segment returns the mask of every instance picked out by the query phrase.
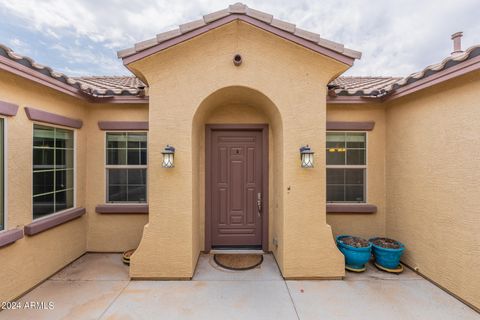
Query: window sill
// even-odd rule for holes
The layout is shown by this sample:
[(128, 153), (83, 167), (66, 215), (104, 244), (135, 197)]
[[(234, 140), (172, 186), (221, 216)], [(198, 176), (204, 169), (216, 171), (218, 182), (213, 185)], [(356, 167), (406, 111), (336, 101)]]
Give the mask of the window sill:
[(24, 227), (24, 231), (26, 235), (32, 236), (65, 223), (75, 219), (85, 214), (85, 208), (72, 208), (74, 209), (69, 209), (61, 213), (55, 214), (40, 220), (32, 222)]
[(24, 237), (24, 234), (22, 229), (11, 229), (13, 230), (9, 230), (2, 232), (0, 232), (0, 248), (8, 245), (13, 243), (18, 240)]
[(372, 214), (377, 212), (377, 207), (376, 205), (368, 204), (343, 204), (337, 203), (339, 204), (327, 204), (326, 208), (326, 212), (330, 214), (343, 214), (341, 213), (348, 214), (352, 213), (355, 214)]
[(148, 204), (108, 204), (104, 205), (97, 205), (95, 209), (97, 213), (106, 214), (148, 214), (149, 209)]

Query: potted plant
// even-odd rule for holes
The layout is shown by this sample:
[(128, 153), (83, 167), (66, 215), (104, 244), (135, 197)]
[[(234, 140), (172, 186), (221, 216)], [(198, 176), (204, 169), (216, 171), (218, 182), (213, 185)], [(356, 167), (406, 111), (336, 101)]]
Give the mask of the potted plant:
[(400, 259), (405, 249), (404, 245), (398, 241), (392, 239), (381, 237), (377, 237), (368, 240), (372, 245), (372, 249), (375, 260), (375, 265), (379, 268), (386, 271), (391, 272), (399, 272), (403, 271), (403, 267), (400, 263)]
[(350, 271), (358, 272), (362, 272), (366, 270), (365, 264), (370, 260), (371, 255), (371, 251), (372, 245), (366, 240), (362, 238), (348, 235), (338, 235), (336, 239), (337, 246), (342, 253), (344, 254), (345, 258), (346, 269)]

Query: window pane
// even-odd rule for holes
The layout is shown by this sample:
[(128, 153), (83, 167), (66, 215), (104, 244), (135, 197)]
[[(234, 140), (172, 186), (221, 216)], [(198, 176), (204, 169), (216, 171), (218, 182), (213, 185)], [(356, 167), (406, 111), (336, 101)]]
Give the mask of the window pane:
[(146, 133), (128, 133), (128, 148), (137, 148), (135, 149), (143, 148), (147, 148), (147, 137)]
[(344, 201), (344, 187), (343, 185), (339, 186), (335, 185), (327, 185), (327, 201), (330, 202), (339, 202)]
[(42, 196), (34, 197), (33, 198), (33, 218), (35, 219), (54, 212), (54, 193)]
[(146, 183), (146, 169), (129, 169), (128, 172), (128, 184), (131, 185), (145, 185)]
[(146, 149), (142, 149), (141, 151), (140, 149), (140, 164), (142, 165), (146, 165), (147, 163), (147, 151)]
[(56, 171), (56, 191), (61, 190), (69, 189), (73, 188), (73, 170), (59, 170), (61, 171)]
[(127, 169), (108, 169), (108, 181), (109, 185), (126, 185), (128, 180), (127, 179)]
[(126, 142), (127, 136), (126, 138), (126, 133), (107, 133), (107, 148), (126, 148), (127, 146)]
[(53, 169), (54, 161), (54, 149), (34, 149), (33, 152), (33, 170), (44, 170)]
[(137, 150), (133, 149), (135, 150), (128, 150), (128, 160), (127, 164), (130, 165), (139, 165), (140, 163), (140, 150), (136, 149)]
[(125, 185), (121, 186), (109, 186), (108, 189), (108, 194), (107, 201), (110, 202), (123, 202), (128, 201), (127, 196), (127, 187), (128, 186)]
[(56, 212), (67, 209), (73, 207), (73, 190), (67, 190), (69, 191), (65, 191), (56, 193), (55, 201), (56, 207), (55, 205), (55, 210)]
[[(115, 133), (107, 133), (107, 165), (118, 165), (135, 166), (147, 164), (147, 133), (139, 132), (119, 132)], [(108, 179), (107, 194), (107, 202), (146, 202), (146, 169), (129, 169), (127, 168), (117, 169), (107, 168)]]
[(126, 160), (126, 149), (108, 149), (107, 152), (107, 164), (110, 165), (125, 165), (127, 164)]
[(365, 165), (366, 161), (365, 160), (365, 150), (359, 149), (361, 150), (351, 149), (347, 149), (347, 165)]
[(73, 148), (73, 131), (70, 130), (58, 129), (59, 128), (55, 129), (55, 133), (56, 147), (59, 148)]
[(366, 140), (366, 133), (347, 133), (346, 136), (346, 147), (349, 148), (365, 148), (366, 146), (365, 142)]
[(364, 190), (365, 169), (327, 169), (327, 201), (332, 202), (365, 202)]
[(74, 131), (64, 129), (34, 125), (33, 174), (33, 215), (34, 219), (69, 208), (73, 207), (74, 203)]
[(337, 149), (333, 148), (326, 150), (326, 159), (327, 165), (345, 165), (345, 152), (343, 151), (338, 151)]
[(33, 175), (33, 195), (35, 195), (54, 191), (54, 171), (48, 171), (46, 172), (34, 172)]
[(364, 188), (363, 186), (347, 185), (345, 189), (346, 189), (346, 201), (355, 202), (362, 202), (364, 201), (364, 197), (363, 192), (364, 194)]
[(345, 170), (343, 169), (327, 169), (327, 185), (335, 184), (339, 184), (343, 185), (345, 181)]
[(45, 147), (54, 147), (54, 128), (40, 126), (38, 125), (34, 125), (34, 135), (33, 140), (34, 146)]
[(345, 133), (343, 132), (339, 133), (329, 132), (327, 133), (326, 142), (326, 147), (329, 148), (345, 148)]
[(71, 150), (57, 149), (56, 151), (55, 149), (56, 155), (55, 161), (56, 163), (56, 169), (62, 169), (73, 168), (73, 157), (74, 153), (73, 150)]
[(145, 202), (146, 200), (146, 186), (129, 186), (128, 189), (128, 201), (133, 202)]
[(345, 180), (346, 184), (359, 184), (363, 185), (364, 181), (364, 169), (345, 169), (346, 178)]

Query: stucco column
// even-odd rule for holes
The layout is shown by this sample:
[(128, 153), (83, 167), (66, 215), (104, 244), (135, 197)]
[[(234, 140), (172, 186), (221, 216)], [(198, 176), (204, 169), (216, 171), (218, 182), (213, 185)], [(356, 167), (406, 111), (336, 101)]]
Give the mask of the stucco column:
[[(192, 115), (180, 107), (191, 102), (183, 101), (181, 97), (163, 90), (156, 86), (150, 88), (149, 130), (148, 180), (149, 223), (145, 226), (142, 240), (137, 251), (132, 257), (130, 272), (130, 276), (134, 278), (190, 278), (193, 274), (195, 265), (192, 256), (192, 165), (191, 146)], [(175, 168), (162, 168), (162, 152), (167, 143), (176, 148), (174, 162)]]
[[(344, 276), (344, 258), (335, 245), (330, 226), (326, 224), (326, 169), (325, 165), (326, 113), (326, 85), (312, 91), (310, 86), (300, 83), (291, 88), (289, 96), (293, 96), (290, 108), (282, 108), (282, 115), (284, 122), (284, 184), (283, 196), (284, 202), (284, 249), (283, 276), (287, 278), (338, 278)], [(299, 148), (307, 144), (315, 151), (314, 162), (314, 168), (301, 168)]]

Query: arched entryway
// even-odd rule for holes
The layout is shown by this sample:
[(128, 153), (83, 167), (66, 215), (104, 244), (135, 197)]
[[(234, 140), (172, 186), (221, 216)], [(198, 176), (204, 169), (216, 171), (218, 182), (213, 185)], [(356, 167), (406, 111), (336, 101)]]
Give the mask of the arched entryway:
[(277, 247), (273, 240), (281, 228), (277, 216), (282, 216), (281, 207), (282, 160), (281, 147), (283, 138), (281, 117), (279, 111), (271, 100), (259, 91), (243, 86), (231, 86), (217, 90), (202, 101), (193, 119), (193, 154), (197, 161), (194, 165), (194, 177), (196, 171), (198, 191), (199, 238), (201, 250), (209, 251), (213, 247), (237, 247), (260, 248), (266, 251), (276, 251)]

